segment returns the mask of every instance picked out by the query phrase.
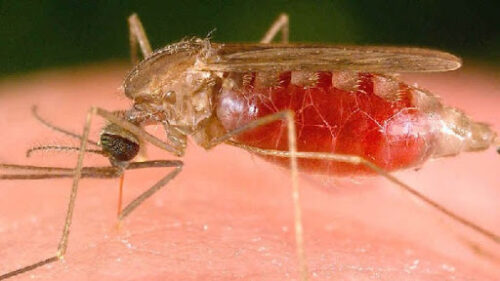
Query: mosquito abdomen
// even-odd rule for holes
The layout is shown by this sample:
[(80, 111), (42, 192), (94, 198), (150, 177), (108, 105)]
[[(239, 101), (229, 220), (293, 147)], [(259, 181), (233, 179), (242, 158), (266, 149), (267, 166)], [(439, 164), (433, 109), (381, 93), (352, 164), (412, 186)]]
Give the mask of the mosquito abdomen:
[[(464, 151), (485, 149), (492, 143), (494, 136), (488, 126), (471, 121), (466, 115), (455, 109), (443, 106), (435, 96), (422, 90), (410, 86), (391, 77), (376, 74), (343, 72), (285, 72), (283, 73), (264, 73), (228, 74), (217, 100), (217, 116), (226, 130), (234, 129), (260, 117), (288, 109), (294, 112), (297, 131), (297, 147), (299, 151), (323, 152), (349, 154), (362, 156), (388, 171), (418, 166), (431, 157), (448, 156)], [(278, 121), (252, 130), (237, 137), (238, 142), (260, 148), (287, 151), (288, 143), (285, 122)], [(323, 173), (348, 174), (370, 173), (368, 169), (360, 166), (323, 160), (299, 159), (300, 169)], [(274, 157), (265, 157), (272, 161), (288, 165), (288, 159)], [(449, 132), (455, 130), (455, 135)]]

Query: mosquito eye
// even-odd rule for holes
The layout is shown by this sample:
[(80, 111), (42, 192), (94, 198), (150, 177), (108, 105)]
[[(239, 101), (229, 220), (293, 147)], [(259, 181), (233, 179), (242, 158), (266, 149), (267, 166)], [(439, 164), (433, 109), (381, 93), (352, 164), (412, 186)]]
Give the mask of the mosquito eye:
[(165, 101), (171, 104), (175, 104), (176, 102), (176, 93), (173, 91), (167, 91), (169, 92), (165, 93), (164, 98)]
[(128, 161), (134, 158), (138, 154), (139, 150), (139, 144), (136, 142), (121, 136), (107, 133), (103, 133), (100, 137), (100, 141), (103, 151), (109, 153), (115, 160), (120, 161)]

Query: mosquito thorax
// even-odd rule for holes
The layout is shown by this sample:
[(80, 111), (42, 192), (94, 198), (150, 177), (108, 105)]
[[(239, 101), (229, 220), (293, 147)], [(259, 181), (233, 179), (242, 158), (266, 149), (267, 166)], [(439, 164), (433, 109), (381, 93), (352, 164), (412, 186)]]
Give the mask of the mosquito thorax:
[(105, 126), (101, 132), (100, 137), (100, 143), (102, 150), (110, 156), (110, 160), (114, 165), (118, 162), (126, 162), (131, 160), (138, 154), (140, 147), (139, 140), (135, 135), (128, 131), (122, 128), (115, 124), (112, 123)]
[[(195, 38), (170, 45), (158, 50), (146, 59), (135, 66), (125, 79), (123, 86), (127, 97), (133, 100), (135, 110), (150, 114), (155, 122), (163, 122), (179, 129), (188, 134), (197, 131), (203, 122), (213, 115), (213, 98), (216, 92), (219, 79), (216, 75), (209, 71), (202, 71), (196, 67), (204, 59), (211, 45), (208, 40)], [(164, 120), (157, 120), (159, 115)]]

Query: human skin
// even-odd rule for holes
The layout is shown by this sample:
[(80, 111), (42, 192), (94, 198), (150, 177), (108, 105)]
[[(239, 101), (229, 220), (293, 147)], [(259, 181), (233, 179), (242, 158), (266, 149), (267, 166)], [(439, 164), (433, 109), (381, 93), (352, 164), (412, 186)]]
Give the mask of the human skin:
[[(222, 145), (207, 153), (190, 141), (184, 161), (185, 167), (180, 175), (136, 210), (118, 228), (116, 219), (118, 180), (82, 179), (80, 185), (66, 259), (20, 275), (11, 280), (298, 280), (289, 171), (266, 162), (240, 149)], [(381, 177), (339, 179), (306, 175), (300, 176), (300, 185), (306, 249), (310, 280), (497, 280), (500, 275), (500, 246), (469, 230), (410, 197)], [(126, 109), (131, 105), (119, 88), (127, 68), (118, 63), (34, 74), (30, 76), (4, 79), (0, 84), (0, 125), (2, 129), (0, 163), (75, 167), (77, 153), (43, 152), (26, 159), (25, 149), (42, 144), (58, 144), (78, 146), (78, 141), (49, 130), (33, 118), (30, 112), (31, 105), (37, 105), (41, 115), (54, 124), (81, 134), (86, 113), (92, 105), (111, 110)], [(33, 181), (0, 181), (0, 274), (54, 255), (62, 230), (72, 179)], [(429, 162), (419, 169), (397, 172), (396, 176), (453, 211), (496, 233), (500, 233), (500, 180), (497, 174), (500, 156), (492, 149)], [(449, 73), (403, 76), (404, 80), (421, 86), (441, 96), (444, 102), (463, 109), (476, 119), (490, 123), (497, 132), (500, 127), (498, 108), (500, 101), (500, 79), (498, 75), (478, 67)], [(126, 172), (124, 202), (127, 203), (167, 173), (168, 168)], [(171, 155), (149, 145), (147, 159), (176, 159)], [(86, 165), (108, 165), (107, 160), (90, 154), (85, 161)], [(91, 137), (96, 140), (103, 123), (102, 118), (94, 118)], [(163, 130), (149, 130), (161, 136)]]

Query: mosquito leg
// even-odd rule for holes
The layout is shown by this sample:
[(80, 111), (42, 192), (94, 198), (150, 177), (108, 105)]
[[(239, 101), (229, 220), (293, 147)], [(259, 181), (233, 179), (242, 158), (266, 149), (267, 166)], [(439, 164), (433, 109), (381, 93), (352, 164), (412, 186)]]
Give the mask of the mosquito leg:
[[(181, 161), (175, 160), (170, 161), (158, 161), (136, 162), (130, 163), (127, 169), (158, 167), (175, 167), (176, 169), (168, 174), (154, 185), (126, 206), (121, 212), (119, 216), (119, 220), (122, 220), (144, 201), (152, 195), (163, 186), (167, 184), (172, 179), (181, 171), (183, 164)], [(164, 142), (163, 141), (148, 133), (141, 128), (123, 119), (118, 117), (112, 113), (100, 108), (93, 108), (94, 112), (107, 120), (116, 124), (124, 129), (129, 131), (138, 137), (141, 138), (162, 149), (180, 156), (184, 155), (185, 146), (177, 147)]]
[(308, 279), (308, 270), (304, 247), (302, 216), (300, 204), (300, 197), (298, 181), (298, 168), (296, 155), (297, 151), (296, 142), (296, 134), (294, 117), (294, 113), (288, 109), (274, 114), (263, 117), (248, 123), (245, 125), (229, 132), (222, 136), (214, 139), (204, 146), (206, 149), (210, 149), (215, 146), (223, 142), (226, 142), (235, 136), (247, 131), (276, 121), (283, 120), (286, 122), (288, 130), (289, 155), (292, 181), (292, 195), (294, 210), (294, 225), (298, 259), (299, 259), (299, 268), (300, 280), (304, 281)]
[(289, 18), (287, 14), (282, 12), (274, 22), (260, 41), (260, 43), (271, 43), (272, 41), (281, 30), (282, 37), (281, 42), (284, 43), (288, 43), (289, 41)]
[(89, 135), (90, 128), (93, 115), (95, 115), (95, 110), (96, 109), (92, 108), (87, 115), (81, 141), (80, 150), (78, 155), (76, 169), (75, 167), (73, 182), (70, 195), (70, 200), (68, 204), (67, 213), (64, 226), (62, 235), (58, 246), (58, 250), (56, 256), (60, 259), (64, 258), (67, 249), (70, 227), (71, 226), (74, 209), (78, 188), (78, 184), (80, 179), (82, 175), (83, 163), (86, 147)]
[[(300, 265), (301, 280), (307, 280), (307, 268), (303, 244), (303, 235), (298, 185), (298, 168), (296, 158), (302, 158), (328, 160), (365, 166), (386, 178), (404, 191), (449, 217), (453, 220), (475, 231), (496, 243), (500, 243), (500, 236), (490, 231), (485, 229), (445, 208), (438, 203), (425, 196), (410, 186), (402, 182), (371, 162), (361, 157), (354, 155), (346, 155), (330, 153), (310, 152), (297, 152), (296, 143), (295, 126), (293, 112), (289, 111), (284, 111), (263, 117), (253, 121), (222, 136), (212, 140), (204, 147), (209, 149), (223, 142), (239, 147), (254, 153), (273, 156), (290, 158), (292, 185), (292, 194), (294, 201), (295, 223), (295, 230), (297, 245), (297, 249)], [(242, 133), (255, 128), (280, 120), (285, 120), (288, 128), (289, 151), (267, 150), (241, 144), (231, 141), (232, 138)]]
[[(118, 214), (121, 221), (145, 200), (165, 185), (181, 171), (183, 163), (177, 160), (155, 160), (157, 161), (135, 162), (129, 163), (126, 170), (149, 168), (164, 168), (173, 167), (176, 169), (164, 177), (149, 189), (134, 200)], [(77, 171), (76, 169), (55, 167), (44, 167), (23, 165), (5, 164), (0, 164), (0, 169), (6, 169), (20, 171), (27, 171), (30, 173), (24, 174), (16, 174), (0, 175), (0, 180), (15, 180), (61, 178), (69, 178), (73, 177)], [(58, 248), (58, 252), (55, 256), (0, 276), (0, 280), (2, 280), (28, 271), (63, 258), (67, 245), (69, 228), (71, 221), (72, 211), (74, 207), (74, 194), (72, 189), (70, 205), (68, 212), (61, 242)], [(112, 167), (85, 167), (81, 168), (81, 178), (115, 178), (123, 176), (123, 168)]]
[[(69, 178), (74, 177), (74, 169), (66, 168), (50, 167), (25, 166), (21, 165), (0, 164), (0, 168), (14, 169), (19, 170), (36, 171), (43, 172), (40, 174), (26, 174), (4, 175), (0, 175), (0, 180), (16, 180), (37, 179), (60, 178)], [(114, 178), (119, 176), (123, 171), (115, 167), (83, 167), (81, 177), (106, 178)], [(60, 260), (64, 256), (60, 256), (59, 253), (54, 256), (30, 265), (10, 272), (2, 275), (0, 275), (0, 281), (22, 273), (27, 272), (47, 264)]]
[(300, 152), (292, 153), (288, 151), (267, 150), (231, 142), (230, 144), (258, 154), (280, 157), (291, 157), (294, 155), (298, 158), (300, 158), (327, 160), (365, 166), (393, 183), (404, 191), (412, 195), (420, 201), (425, 203), (454, 220), (491, 240), (500, 245), (500, 236), (447, 209), (418, 191), (398, 179), (371, 162), (359, 156), (329, 153), (313, 152)]
[[(185, 146), (177, 146), (166, 143), (145, 131), (141, 128), (119, 117), (112, 113), (100, 108), (93, 108), (94, 112), (107, 120), (116, 124), (124, 129), (129, 131), (138, 137), (162, 149), (173, 153), (178, 156), (182, 156), (185, 150)], [(130, 203), (122, 210), (119, 216), (119, 220), (121, 220), (129, 214), (145, 200), (148, 198), (177, 175), (181, 170), (183, 165), (181, 161), (164, 162), (152, 161), (140, 162), (130, 163), (129, 165), (135, 164), (126, 168), (131, 169), (140, 163), (147, 163), (148, 167), (176, 167), (175, 170), (168, 174), (153, 186)], [(165, 163), (174, 163), (173, 166), (165, 166)]]
[(174, 178), (181, 172), (183, 166), (183, 162), (179, 160), (163, 160), (161, 161), (157, 161), (137, 162), (131, 163), (127, 169), (152, 168), (157, 168), (174, 167), (175, 169), (162, 178), (147, 190), (140, 195), (127, 205), (121, 212), (117, 218), (121, 221), (126, 217), (133, 211), (141, 204), (164, 186)]
[(0, 275), (0, 280), (4, 280), (25, 272), (27, 272), (47, 264), (58, 261), (60, 257), (56, 256), (54, 256), (33, 264), (10, 272), (6, 274)]
[[(33, 106), (32, 107), (32, 113), (36, 120), (38, 121), (47, 127), (57, 132), (59, 132), (71, 137), (82, 140), (82, 136), (79, 135), (54, 125), (40, 116), (38, 113), (38, 109), (36, 105), (35, 105)], [(89, 139), (88, 143), (93, 145), (98, 146), (97, 142), (93, 141)]]
[(60, 171), (66, 172), (70, 172), (74, 170), (70, 168), (54, 167), (44, 167), (38, 166), (24, 165), (10, 164), (6, 164), (0, 163), (0, 170), (12, 170), (21, 171), (25, 170), (28, 171), (47, 172), (47, 173)]
[[(187, 146), (186, 139), (187, 139), (185, 135), (176, 130), (171, 128), (168, 124), (163, 124), (164, 129), (168, 140), (173, 146), (180, 148), (180, 150), (185, 150)], [(135, 159), (138, 161), (146, 161), (148, 157), (147, 156), (147, 146), (140, 144), (140, 150), (138, 154)], [(140, 139), (141, 144), (142, 142), (144, 141)]]
[(152, 49), (142, 24), (137, 14), (134, 13), (128, 17), (129, 30), (130, 50), (131, 60), (133, 65), (137, 64), (139, 60), (137, 54), (137, 45), (139, 45), (144, 59), (152, 54)]
[[(55, 255), (46, 259), (10, 272), (0, 276), (0, 281), (53, 262), (63, 259), (67, 249), (70, 228), (72, 220), (78, 188), (78, 184), (80, 179), (91, 174), (96, 171), (108, 171), (105, 167), (101, 168), (83, 167), (83, 160), (86, 150), (92, 118), (95, 115), (99, 115), (138, 136), (167, 151), (181, 155), (185, 152), (170, 145), (151, 135), (139, 127), (103, 109), (92, 107), (89, 111), (87, 115), (81, 141), (76, 168), (74, 169), (43, 167), (1, 164), (0, 168), (9, 169), (21, 168), (19, 169), (38, 171), (46, 178), (63, 177), (73, 177), (73, 181), (63, 230), (57, 250)], [(146, 199), (176, 176), (180, 171), (182, 167), (182, 161), (152, 161), (146, 162), (130, 163), (127, 169), (134, 169), (146, 167), (171, 167), (175, 165), (176, 169), (167, 175), (127, 206), (122, 212), (120, 218), (125, 217)], [(109, 177), (118, 177), (124, 170), (108, 167), (109, 170), (113, 168), (114, 172), (111, 171)], [(64, 174), (59, 177), (49, 172), (58, 170)], [(20, 179), (31, 179), (28, 175), (18, 175)], [(44, 170), (48, 172), (43, 175)], [(9, 175), (5, 175), (7, 180)], [(17, 175), (11, 175), (12, 178)]]
[(0, 280), (2, 280), (34, 269), (49, 263), (51, 263), (64, 258), (67, 249), (70, 226), (71, 226), (73, 211), (74, 211), (75, 201), (78, 189), (78, 184), (82, 174), (83, 164), (83, 160), (89, 134), (92, 117), (95, 113), (95, 109), (93, 107), (87, 115), (83, 133), (76, 167), (73, 174), (73, 182), (70, 195), (66, 217), (62, 234), (55, 256), (46, 259), (0, 276)]
[[(18, 173), (12, 174), (13, 173), (5, 174), (0, 174), (0, 180), (29, 180), (57, 178), (73, 178), (75, 170), (70, 168), (56, 167), (44, 167), (23, 165), (5, 164), (0, 164), (0, 170), (14, 170)], [(114, 178), (119, 177), (124, 170), (118, 167), (108, 166), (110, 167), (82, 167), (82, 178)], [(25, 171), (25, 174), (20, 172)]]

